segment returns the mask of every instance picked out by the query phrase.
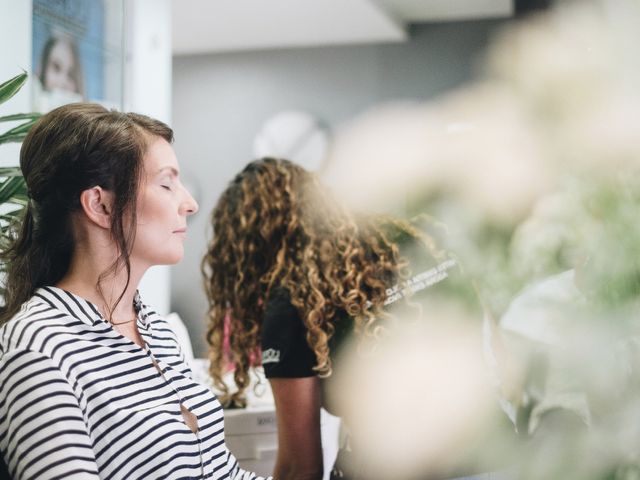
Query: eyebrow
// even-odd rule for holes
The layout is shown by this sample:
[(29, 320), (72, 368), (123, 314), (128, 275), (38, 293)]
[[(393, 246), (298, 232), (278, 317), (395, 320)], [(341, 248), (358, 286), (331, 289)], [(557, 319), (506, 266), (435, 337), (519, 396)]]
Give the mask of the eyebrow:
[(156, 173), (156, 175), (162, 173), (166, 170), (170, 171), (170, 172), (173, 176), (178, 177), (179, 175), (179, 171), (174, 167), (170, 166), (166, 166), (159, 169)]

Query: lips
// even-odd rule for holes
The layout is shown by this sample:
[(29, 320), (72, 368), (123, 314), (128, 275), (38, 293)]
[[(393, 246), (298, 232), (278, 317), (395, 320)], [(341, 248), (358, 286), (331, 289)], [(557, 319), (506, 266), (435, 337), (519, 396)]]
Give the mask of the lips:
[(184, 234), (188, 233), (187, 232), (187, 228), (185, 227), (186, 228), (182, 228), (174, 230), (173, 233)]

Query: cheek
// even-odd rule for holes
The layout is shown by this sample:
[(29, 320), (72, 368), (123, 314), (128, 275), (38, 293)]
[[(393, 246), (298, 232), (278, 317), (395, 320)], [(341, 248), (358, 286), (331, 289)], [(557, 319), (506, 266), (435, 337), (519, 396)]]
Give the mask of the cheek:
[(171, 228), (173, 220), (173, 216), (171, 210), (171, 202), (156, 195), (151, 198), (147, 198), (143, 201), (138, 203), (137, 222), (139, 229), (167, 230)]

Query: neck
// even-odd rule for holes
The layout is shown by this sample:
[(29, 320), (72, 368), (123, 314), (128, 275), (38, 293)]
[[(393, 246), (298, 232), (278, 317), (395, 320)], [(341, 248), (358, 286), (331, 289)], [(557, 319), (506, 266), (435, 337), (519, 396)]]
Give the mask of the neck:
[(116, 257), (106, 258), (83, 251), (76, 251), (72, 259), (68, 272), (56, 285), (93, 303), (97, 306), (105, 319), (117, 323), (127, 321), (135, 317), (135, 311), (133, 307), (133, 301), (141, 278), (145, 270), (132, 264), (128, 285), (127, 284), (127, 272), (124, 265), (119, 266), (117, 270), (104, 275), (114, 263)]

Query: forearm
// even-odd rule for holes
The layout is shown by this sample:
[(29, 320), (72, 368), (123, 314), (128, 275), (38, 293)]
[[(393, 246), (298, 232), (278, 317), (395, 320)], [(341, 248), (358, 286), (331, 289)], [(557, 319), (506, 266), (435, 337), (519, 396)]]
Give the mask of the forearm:
[(278, 458), (274, 471), (274, 480), (320, 480), (323, 476), (323, 465), (321, 455), (319, 461), (309, 462), (308, 459), (294, 459), (290, 458), (282, 459)]
[(320, 423), (320, 400), (319, 381), (317, 377), (297, 378), (270, 379), (276, 406), (278, 437), (278, 452), (274, 475), (275, 480), (320, 480), (323, 475), (323, 462)]

